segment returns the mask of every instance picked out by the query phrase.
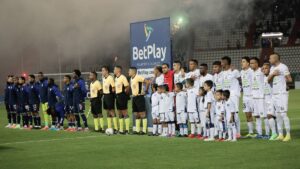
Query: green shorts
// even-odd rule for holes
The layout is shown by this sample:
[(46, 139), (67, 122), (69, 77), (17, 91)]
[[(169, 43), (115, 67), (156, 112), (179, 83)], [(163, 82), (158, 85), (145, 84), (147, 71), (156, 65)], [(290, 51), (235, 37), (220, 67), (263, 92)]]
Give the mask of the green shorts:
[(41, 106), (42, 106), (42, 110), (43, 112), (47, 112), (48, 108), (48, 103), (46, 102), (47, 103), (42, 103)]

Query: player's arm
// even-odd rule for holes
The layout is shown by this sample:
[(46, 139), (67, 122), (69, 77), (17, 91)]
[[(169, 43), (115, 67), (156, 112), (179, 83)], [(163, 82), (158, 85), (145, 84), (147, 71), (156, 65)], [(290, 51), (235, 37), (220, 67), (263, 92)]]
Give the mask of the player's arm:
[(145, 90), (147, 93), (150, 85), (150, 81), (146, 79), (144, 79), (143, 83), (144, 83), (146, 87)]
[(206, 117), (209, 117), (210, 115), (211, 106), (211, 102), (210, 101), (207, 105), (207, 112)]
[(123, 81), (125, 82), (123, 82), (125, 89), (125, 93), (128, 94), (129, 94), (130, 89), (129, 84), (129, 83), (126, 77), (125, 76)]
[(268, 82), (271, 83), (272, 82), (274, 77), (279, 75), (281, 73), (277, 70), (274, 70), (273, 73), (271, 73), (268, 77)]
[(112, 91), (114, 94), (115, 90), (115, 82), (112, 76), (111, 80), (112, 78), (111, 83), (112, 84), (110, 84), (112, 88)]

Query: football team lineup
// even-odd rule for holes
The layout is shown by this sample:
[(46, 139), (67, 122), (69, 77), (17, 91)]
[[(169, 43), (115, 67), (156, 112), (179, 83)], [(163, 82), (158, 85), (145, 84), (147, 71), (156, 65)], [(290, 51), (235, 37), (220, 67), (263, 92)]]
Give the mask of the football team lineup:
[[(73, 132), (78, 131), (89, 131), (88, 121), (85, 112), (85, 100), (88, 92), (90, 103), (90, 112), (93, 117), (94, 127), (93, 131), (110, 135), (117, 134), (126, 135), (130, 134), (166, 137), (180, 137), (195, 138), (206, 141), (226, 141), (235, 142), (241, 138), (253, 138), (287, 142), (291, 140), (290, 128), (290, 120), (288, 116), (288, 88), (287, 83), (292, 81), (288, 67), (281, 62), (279, 53), (270, 54), (270, 60), (261, 65), (258, 58), (241, 57), (241, 64), (242, 70), (232, 69), (231, 58), (226, 56), (212, 63), (213, 76), (208, 73), (208, 65), (204, 63), (198, 65), (198, 61), (194, 59), (189, 60), (187, 73), (179, 61), (174, 61), (172, 71), (167, 63), (153, 68), (154, 78), (147, 79), (137, 73), (137, 68), (131, 66), (128, 73), (129, 79), (123, 74), (121, 66), (115, 66), (111, 76), (108, 66), (103, 66), (101, 70), (102, 81), (97, 80), (99, 75), (95, 72), (89, 72), (89, 86), (86, 90), (85, 82), (79, 70), (74, 70), (72, 78), (69, 74), (64, 76), (64, 86), (61, 91), (53, 79), (45, 77), (42, 72), (38, 73), (38, 78), (30, 74), (28, 79), (9, 75), (5, 92), (5, 102), (8, 124), (6, 128), (31, 130), (32, 129)], [(243, 137), (241, 133), (241, 122), (240, 118), (242, 111), (245, 115), (248, 132)], [(128, 101), (131, 96), (131, 103), (132, 112), (130, 117), (128, 111)], [(242, 101), (242, 110), (239, 114), (241, 92), (243, 92)], [(152, 126), (148, 125), (147, 117), (151, 116)], [(104, 123), (103, 113), (106, 117), (106, 127)], [(63, 128), (67, 119), (67, 129)], [(133, 124), (131, 129), (132, 116), (134, 117)], [(38, 110), (41, 105), (42, 113)], [(44, 117), (41, 121), (40, 113)]]

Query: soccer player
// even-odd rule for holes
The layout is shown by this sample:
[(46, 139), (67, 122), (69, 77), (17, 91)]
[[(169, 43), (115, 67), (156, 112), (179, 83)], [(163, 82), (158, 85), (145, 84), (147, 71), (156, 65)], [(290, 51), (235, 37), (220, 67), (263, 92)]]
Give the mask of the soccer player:
[(60, 91), (53, 78), (50, 78), (48, 82), (48, 92), (47, 97), (48, 95), (48, 107), (49, 107), (47, 111), (48, 115), (51, 115), (52, 119), (52, 121), (51, 128), (48, 130), (56, 131), (60, 130), (60, 127), (63, 127), (63, 121), (64, 117), (62, 104), (61, 104), (63, 97)]
[(77, 131), (81, 131), (82, 129), (80, 121), (80, 117), (81, 117), (85, 127), (84, 131), (89, 131), (87, 119), (85, 113), (84, 115), (85, 107), (85, 98), (87, 93), (84, 79), (81, 78), (81, 71), (77, 69), (76, 68), (73, 72), (73, 82), (72, 80), (73, 88), (73, 108), (75, 117), (77, 124)]
[(183, 71), (181, 70), (182, 68), (181, 62), (179, 61), (174, 61), (173, 63), (174, 79), (174, 84), (176, 85), (178, 83), (183, 83), (185, 79), (184, 77), (185, 75)]
[[(90, 85), (90, 93), (91, 111), (92, 115), (93, 113), (94, 123), (94, 128), (96, 132), (101, 131), (103, 134), (104, 130), (104, 124), (102, 112), (102, 87), (101, 83), (97, 80), (97, 74), (95, 71), (91, 71), (89, 75)], [(100, 125), (100, 130), (99, 128)]]
[(76, 130), (75, 127), (75, 118), (73, 110), (73, 86), (71, 82), (71, 76), (69, 75), (65, 75), (63, 80), (64, 82), (64, 88), (63, 92), (64, 98), (64, 110), (66, 114), (66, 117), (68, 121), (68, 129), (67, 127), (66, 131), (74, 132)]
[(207, 134), (208, 138), (206, 139), (203, 140), (205, 141), (213, 141), (215, 140), (214, 135), (215, 137), (215, 124), (214, 105), (215, 99), (214, 101), (214, 96), (212, 91), (213, 85), (213, 81), (209, 80), (204, 82), (203, 87), (206, 92), (206, 94), (204, 97), (204, 107), (206, 111), (206, 122)]
[(39, 115), (40, 100), (39, 99), (39, 87), (35, 80), (35, 75), (31, 75), (33, 74), (29, 75), (29, 83), (27, 87), (29, 102), (29, 121), (31, 124), (32, 126), (32, 117), (33, 115), (34, 128), (39, 129), (41, 128), (41, 119)]
[(155, 66), (153, 73), (154, 73), (155, 79), (154, 83), (158, 85), (158, 86), (164, 84), (164, 75), (162, 71), (162, 67), (160, 66)]
[(159, 108), (158, 106), (159, 112), (159, 117), (160, 121), (162, 124), (162, 132), (160, 136), (165, 137), (167, 137), (169, 132), (168, 122), (169, 122), (168, 116), (168, 112), (170, 107), (169, 105), (170, 101), (168, 96), (168, 92), (167, 90), (168, 86), (166, 85), (161, 85), (157, 87), (160, 93), (159, 98), (159, 104), (158, 102)]
[(224, 141), (226, 136), (225, 118), (225, 107), (222, 96), (222, 90), (217, 90), (215, 93), (215, 101), (216, 99), (215, 107), (215, 111), (217, 119), (218, 120), (216, 125), (218, 129), (218, 133), (219, 137), (218, 141)]
[(38, 75), (39, 96), (42, 110), (43, 114), (44, 124), (44, 128), (43, 126), (42, 130), (48, 130), (49, 128), (49, 115), (47, 114), (48, 106), (48, 95), (47, 97), (48, 89), (48, 78), (44, 76), (43, 72), (39, 72)]
[(221, 62), (219, 61), (214, 61), (213, 64), (213, 73), (214, 89), (217, 90), (222, 90), (223, 86), (223, 76)]
[(5, 99), (4, 97), (5, 106), (7, 114), (8, 124), (8, 125), (4, 127), (6, 128), (11, 128), (13, 126), (12, 121), (13, 123), (12, 118), (12, 112), (10, 111), (9, 104), (9, 100), (10, 86), (12, 85), (13, 81), (13, 77), (12, 75), (8, 75), (7, 80), (7, 81), (5, 89)]
[(264, 109), (267, 114), (267, 117), (270, 128), (272, 132), (271, 136), (269, 140), (274, 140), (278, 137), (276, 129), (276, 124), (275, 119), (276, 117), (273, 104), (272, 103), (272, 89), (271, 85), (268, 81), (268, 77), (270, 72), (270, 67), (271, 67), (270, 63), (267, 62), (263, 64), (263, 72), (265, 76), (264, 79)]
[[(227, 56), (225, 56), (221, 58), (221, 64), (223, 68), (223, 73), (222, 71), (223, 77), (223, 86), (222, 90), (229, 90), (230, 92), (230, 99), (234, 102), (237, 114), (239, 110), (240, 86), (239, 83), (240, 76), (240, 72), (237, 70), (236, 69), (232, 70), (231, 62), (231, 58)], [(240, 136), (240, 120), (238, 115), (236, 119), (235, 119), (237, 131), (237, 138), (241, 137)]]
[(28, 94), (26, 90), (27, 90), (26, 88), (25, 77), (19, 77), (18, 81), (17, 94), (17, 114), (18, 112), (17, 124), (20, 125), (21, 121), (21, 116), (22, 118), (22, 127), (25, 129), (27, 129), (29, 124), (28, 122), (28, 118), (27, 113), (29, 109), (28, 98)]
[(8, 87), (8, 98), (9, 110), (12, 115), (13, 126), (12, 124), (11, 128), (20, 128), (20, 124), (18, 123), (17, 125), (17, 120), (18, 122), (20, 117), (17, 113), (17, 105), (18, 97), (17, 99), (18, 83), (18, 78), (19, 77), (13, 76), (12, 80), (9, 86)]
[(252, 114), (253, 110), (252, 91), (251, 92), (252, 86), (252, 81), (253, 71), (250, 67), (250, 58), (248, 57), (242, 57), (241, 63), (241, 67), (242, 69), (240, 73), (241, 73), (241, 78), (243, 93), (243, 112), (245, 113), (247, 122), (248, 130), (248, 135), (247, 133), (246, 137), (253, 137), (257, 136), (253, 133), (253, 119)]
[[(195, 138), (196, 128), (200, 128), (201, 127), (199, 118), (199, 114), (197, 110), (197, 100), (199, 89), (195, 87), (194, 86), (194, 80), (191, 78), (187, 78), (189, 79), (186, 79), (187, 98), (187, 111), (191, 128), (191, 134), (187, 137), (191, 138)], [(198, 133), (198, 134), (197, 138), (201, 138), (201, 133)]]
[(237, 141), (236, 135), (237, 131), (236, 124), (236, 117), (239, 115), (236, 112), (236, 105), (232, 100), (230, 97), (230, 91), (228, 90), (226, 90), (222, 92), (222, 95), (225, 102), (225, 114), (227, 127), (228, 139), (224, 141), (229, 141), (233, 142)]
[(154, 136), (157, 136), (162, 133), (161, 132), (162, 128), (159, 117), (159, 105), (160, 93), (158, 91), (158, 85), (155, 83), (153, 83), (152, 86), (151, 104), (152, 117), (153, 123), (152, 135)]
[(205, 99), (204, 98), (205, 94), (206, 96), (206, 92), (203, 87), (200, 87), (198, 96), (197, 100), (198, 104), (198, 109), (200, 121), (201, 126), (200, 126), (198, 133), (202, 133), (202, 135), (197, 139), (201, 139), (200, 140), (208, 138), (207, 136), (206, 119), (206, 112), (204, 104)]
[(170, 137), (172, 137), (176, 136), (175, 133), (176, 132), (175, 117), (174, 109), (175, 105), (174, 103), (175, 101), (174, 96), (175, 98), (175, 93), (173, 91), (169, 91), (168, 85), (167, 87), (165, 83), (165, 87), (167, 92), (167, 101), (165, 106), (167, 106), (169, 108), (166, 114), (168, 121), (168, 129), (169, 133), (168, 133)]
[(196, 59), (192, 59), (190, 60), (189, 61), (189, 71), (186, 75), (185, 77), (186, 79), (190, 78), (193, 79), (194, 83), (194, 87), (197, 89), (199, 89), (200, 85), (200, 79), (199, 81), (200, 74), (200, 70), (196, 67), (198, 67), (198, 61)]
[[(130, 67), (129, 71), (130, 83), (130, 87), (132, 94), (132, 110), (136, 118), (136, 122), (135, 124), (136, 126), (135, 133), (140, 134), (146, 134), (147, 132), (147, 119), (145, 110), (146, 110), (145, 102), (145, 98), (144, 97), (145, 93), (143, 87), (144, 83), (145, 85), (145, 91), (148, 91), (149, 86), (149, 82), (143, 77), (139, 75), (137, 75), (137, 68), (135, 67)], [(142, 119), (143, 128), (142, 132), (140, 129), (141, 125), (141, 121)]]
[(208, 73), (208, 65), (206, 63), (202, 63), (200, 66), (200, 75), (199, 79), (200, 83), (200, 87), (203, 87), (203, 85), (205, 81), (209, 80), (213, 81), (213, 77), (212, 75)]
[(162, 66), (162, 70), (164, 77), (164, 84), (167, 84), (168, 86), (169, 91), (173, 91), (173, 85), (174, 73), (171, 69), (170, 71), (169, 64), (165, 63), (163, 63)]
[[(287, 115), (288, 107), (288, 99), (287, 82), (292, 82), (292, 80), (288, 67), (280, 61), (280, 55), (276, 53), (275, 53), (271, 55), (269, 61), (272, 66), (270, 71), (270, 75), (268, 76), (268, 80), (272, 85), (272, 102), (275, 108), (277, 125), (279, 136), (278, 134), (277, 140), (281, 140), (285, 142), (291, 140), (290, 129), (290, 121)], [(286, 136), (284, 138), (283, 133), (283, 126), (282, 128), (283, 122), (285, 127), (286, 132)]]
[(101, 69), (102, 77), (103, 95), (103, 106), (104, 108), (107, 112), (107, 122), (108, 128), (112, 128), (112, 121), (113, 119), (114, 131), (116, 133), (118, 131), (117, 118), (115, 114), (115, 100), (114, 96), (115, 90), (115, 82), (113, 76), (110, 75), (108, 66), (103, 66)]
[(251, 92), (252, 90), (253, 104), (253, 112), (254, 116), (256, 119), (256, 127), (258, 135), (255, 137), (259, 139), (263, 138), (262, 131), (262, 121), (265, 120), (265, 129), (267, 137), (269, 135), (268, 130), (268, 123), (266, 118), (266, 114), (264, 110), (264, 75), (262, 71), (259, 67), (259, 59), (256, 57), (254, 57), (250, 59), (250, 64), (251, 68), (253, 71), (252, 79), (251, 80), (252, 85)]
[(176, 83), (175, 87), (176, 97), (176, 111), (177, 123), (179, 126), (179, 137), (187, 137), (188, 135), (187, 117), (186, 109), (187, 103), (187, 94), (184, 90), (183, 92), (183, 84), (181, 83)]
[[(115, 78), (115, 87), (116, 99), (116, 103), (117, 109), (119, 113), (119, 133), (122, 134), (129, 134), (130, 119), (128, 113), (128, 101), (129, 95), (128, 97), (129, 91), (129, 83), (125, 75), (122, 74), (122, 67), (120, 66), (115, 66), (114, 70)], [(124, 129), (124, 120), (125, 122), (125, 132)]]

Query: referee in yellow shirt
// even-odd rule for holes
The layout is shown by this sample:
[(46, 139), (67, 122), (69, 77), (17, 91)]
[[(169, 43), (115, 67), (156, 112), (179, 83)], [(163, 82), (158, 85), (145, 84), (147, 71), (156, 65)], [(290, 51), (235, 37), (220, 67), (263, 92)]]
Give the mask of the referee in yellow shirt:
[[(130, 120), (129, 118), (127, 108), (128, 110), (128, 102), (129, 84), (127, 78), (122, 73), (122, 67), (120, 66), (115, 66), (114, 70), (115, 80), (115, 85), (116, 101), (116, 105), (119, 115), (119, 133), (122, 134), (129, 134), (129, 130)], [(125, 120), (125, 133), (124, 130), (124, 118)]]
[[(104, 124), (102, 112), (102, 86), (100, 82), (100, 81), (97, 80), (97, 74), (95, 71), (91, 71), (89, 75), (89, 78), (91, 82), (90, 85), (90, 96), (91, 108), (91, 112), (93, 115), (94, 121), (94, 125), (95, 131), (99, 131), (103, 133), (104, 131)], [(100, 125), (100, 130), (99, 128)]]
[[(137, 68), (135, 67), (131, 67), (129, 70), (130, 82), (130, 86), (132, 94), (132, 109), (134, 114), (136, 118), (136, 133), (139, 134), (143, 135), (147, 133), (147, 122), (146, 111), (145, 98), (144, 99), (145, 92), (143, 91), (148, 91), (149, 85), (148, 81), (143, 77), (139, 75), (137, 75)], [(141, 121), (142, 119), (143, 128), (142, 132), (140, 129), (141, 125)], [(146, 90), (143, 89), (144, 83), (146, 87)]]
[(113, 76), (110, 75), (108, 66), (103, 66), (101, 70), (102, 71), (102, 75), (103, 93), (103, 106), (104, 108), (107, 112), (107, 126), (108, 128), (112, 128), (112, 120), (113, 118), (114, 131), (117, 132), (118, 130), (117, 119), (115, 115), (115, 99), (114, 95), (115, 91), (115, 84)]

